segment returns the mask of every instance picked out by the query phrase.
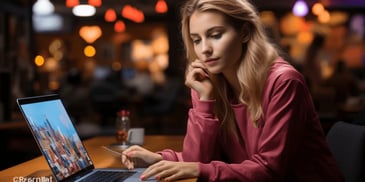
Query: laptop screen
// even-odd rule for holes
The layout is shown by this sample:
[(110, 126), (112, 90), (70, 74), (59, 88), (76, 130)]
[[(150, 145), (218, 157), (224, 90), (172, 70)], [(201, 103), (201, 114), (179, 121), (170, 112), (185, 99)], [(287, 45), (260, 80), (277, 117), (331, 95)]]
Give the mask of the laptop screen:
[(58, 181), (62, 180), (84, 169), (94, 167), (88, 155), (67, 112), (62, 102), (57, 95), (50, 95), (52, 96), (36, 97), (32, 98), (18, 99), (18, 103), (32, 131), (33, 135), (37, 142), (50, 167)]

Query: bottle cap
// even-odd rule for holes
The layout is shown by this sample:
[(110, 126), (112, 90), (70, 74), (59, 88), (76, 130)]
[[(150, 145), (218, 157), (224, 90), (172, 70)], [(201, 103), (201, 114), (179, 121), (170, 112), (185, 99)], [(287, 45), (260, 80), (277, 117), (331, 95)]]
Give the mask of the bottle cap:
[(122, 109), (124, 110), (119, 110), (121, 111), (117, 112), (118, 116), (129, 116), (130, 112), (128, 110)]

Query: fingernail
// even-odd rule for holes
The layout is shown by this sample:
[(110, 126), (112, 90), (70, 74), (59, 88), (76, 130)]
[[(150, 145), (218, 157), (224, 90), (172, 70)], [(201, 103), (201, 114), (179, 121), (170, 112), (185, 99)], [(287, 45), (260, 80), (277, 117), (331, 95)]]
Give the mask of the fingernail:
[(140, 178), (140, 180), (145, 180), (145, 176), (143, 175), (141, 175)]

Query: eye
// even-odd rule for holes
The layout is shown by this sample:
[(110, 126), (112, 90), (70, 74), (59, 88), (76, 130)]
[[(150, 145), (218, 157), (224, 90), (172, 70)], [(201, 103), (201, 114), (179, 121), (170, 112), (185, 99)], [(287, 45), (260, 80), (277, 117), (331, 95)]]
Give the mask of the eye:
[(199, 44), (201, 40), (196, 38), (194, 39), (193, 37), (192, 40), (193, 44)]
[(211, 38), (216, 39), (220, 39), (222, 36), (222, 34), (220, 33), (214, 33), (210, 35)]

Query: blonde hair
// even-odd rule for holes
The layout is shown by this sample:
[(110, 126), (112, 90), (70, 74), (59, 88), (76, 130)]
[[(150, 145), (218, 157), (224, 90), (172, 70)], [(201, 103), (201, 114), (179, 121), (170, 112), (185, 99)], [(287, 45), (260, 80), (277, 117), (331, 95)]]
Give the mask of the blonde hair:
[[(243, 54), (242, 59), (237, 69), (237, 76), (241, 90), (238, 100), (247, 105), (249, 115), (256, 127), (258, 121), (263, 114), (262, 107), (262, 96), (266, 81), (269, 68), (278, 55), (277, 49), (271, 44), (266, 36), (265, 31), (255, 8), (246, 0), (189, 0), (181, 10), (181, 19), (182, 36), (185, 46), (187, 59), (189, 63), (197, 59), (197, 57), (194, 51), (194, 46), (189, 34), (189, 23), (191, 15), (195, 12), (214, 11), (224, 14), (235, 29), (239, 32), (244, 31)], [(227, 83), (223, 77), (218, 75), (212, 75), (213, 84), (215, 85), (215, 92), (218, 96), (215, 106), (215, 113), (222, 123), (227, 133), (232, 130), (237, 132), (236, 127), (235, 117), (228, 98), (227, 98), (229, 90)]]

